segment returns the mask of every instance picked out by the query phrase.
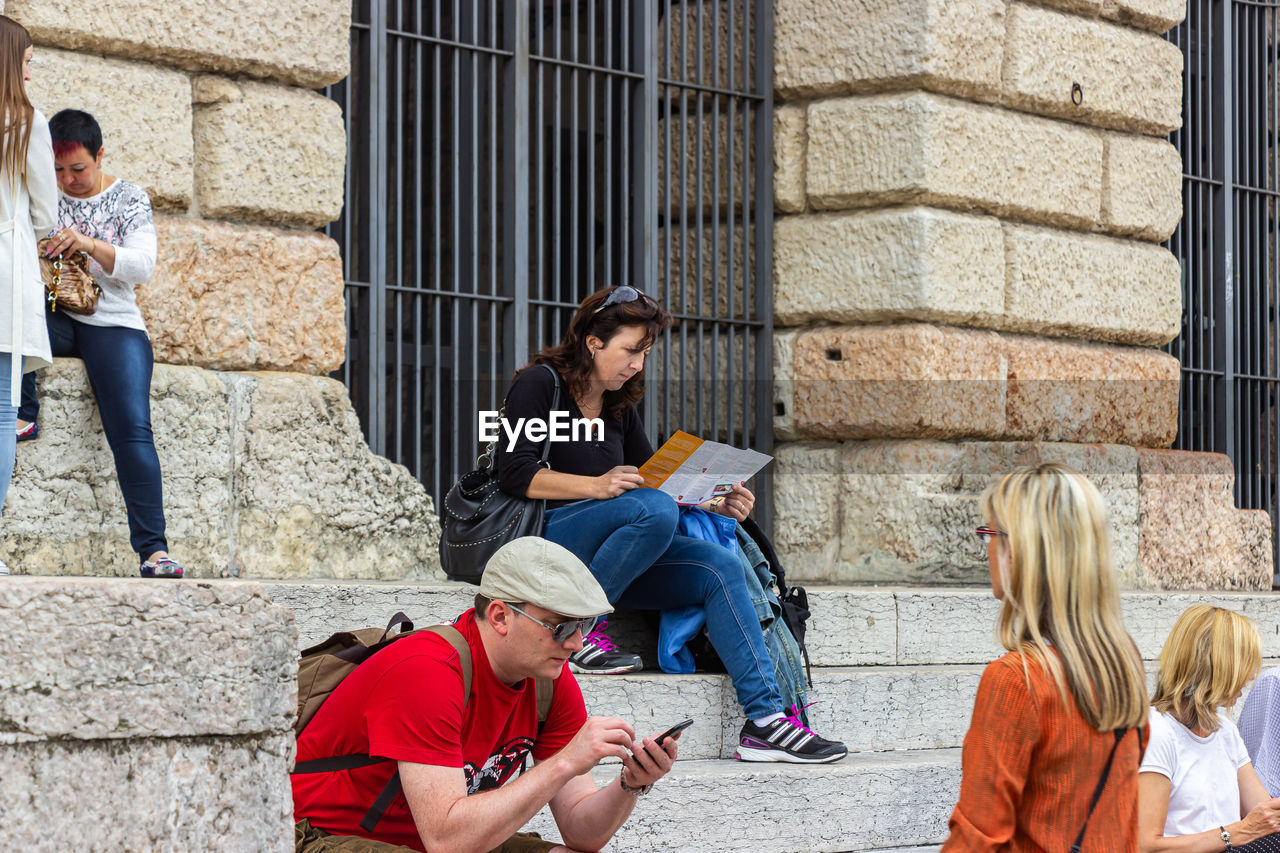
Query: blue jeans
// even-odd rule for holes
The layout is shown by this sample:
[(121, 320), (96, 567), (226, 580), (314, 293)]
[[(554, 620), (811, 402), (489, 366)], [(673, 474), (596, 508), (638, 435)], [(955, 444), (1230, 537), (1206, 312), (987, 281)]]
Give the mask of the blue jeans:
[(757, 719), (784, 710), (774, 675), (774, 669), (738, 557), (719, 545), (675, 533), (679, 511), (672, 497), (654, 489), (638, 488), (606, 501), (586, 500), (547, 511), (545, 537), (569, 549), (586, 563), (612, 603), (637, 609), (658, 610), (698, 605), (705, 607), (709, 637), (732, 680), (747, 718)]
[[(152, 431), (150, 407), (150, 389), (153, 367), (152, 345), (144, 332), (136, 329), (94, 326), (72, 320), (63, 311), (45, 314), (53, 355), (82, 357), (93, 394), (97, 402), (105, 435), (113, 454), (120, 488), (126, 505), (132, 549), (144, 560), (157, 551), (167, 551), (163, 505), (161, 471)], [(34, 373), (24, 377), (19, 419), (35, 422), (39, 410)]]
[(16, 437), (15, 427), (16, 409), (10, 402), (11, 386), (10, 382), (11, 354), (6, 352), (0, 352), (0, 512), (2, 512), (15, 461)]

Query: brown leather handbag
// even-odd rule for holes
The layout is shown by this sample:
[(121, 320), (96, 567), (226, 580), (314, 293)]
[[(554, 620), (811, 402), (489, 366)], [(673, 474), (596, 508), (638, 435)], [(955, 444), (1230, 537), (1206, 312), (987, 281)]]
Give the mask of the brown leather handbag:
[(88, 256), (81, 252), (72, 253), (69, 258), (58, 257), (50, 258), (46, 254), (49, 237), (38, 242), (41, 271), (46, 291), (46, 299), (50, 311), (62, 310), (81, 315), (94, 314), (102, 290), (89, 271)]

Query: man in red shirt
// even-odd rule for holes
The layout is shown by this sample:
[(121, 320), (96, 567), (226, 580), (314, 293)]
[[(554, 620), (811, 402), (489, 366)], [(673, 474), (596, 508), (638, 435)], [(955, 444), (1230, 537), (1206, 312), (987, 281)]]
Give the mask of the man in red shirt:
[[(650, 736), (637, 743), (633, 727), (619, 718), (587, 717), (582, 694), (566, 663), (599, 616), (612, 611), (605, 594), (584, 564), (567, 549), (543, 539), (525, 536), (502, 547), (487, 564), (475, 606), (454, 622), (470, 649), (473, 669), (470, 696), (464, 700), (462, 668), (457, 650), (436, 633), (420, 632), (390, 645), (356, 668), (325, 702), (297, 739), (297, 761), (364, 754), (389, 760), (352, 769), (292, 776), (298, 852), (351, 850), (494, 851), (596, 850), (605, 845), (630, 814), (637, 798), (669, 771), (678, 751), (673, 737), (658, 746)], [(516, 832), (548, 803), (567, 848)], [(368, 810), (397, 771), (403, 788), (370, 830), (360, 828)], [(620, 777), (598, 790), (589, 773), (605, 757), (622, 758)], [(544, 725), (538, 726), (536, 678), (555, 678), (552, 703)], [(537, 764), (506, 785), (530, 753)]]

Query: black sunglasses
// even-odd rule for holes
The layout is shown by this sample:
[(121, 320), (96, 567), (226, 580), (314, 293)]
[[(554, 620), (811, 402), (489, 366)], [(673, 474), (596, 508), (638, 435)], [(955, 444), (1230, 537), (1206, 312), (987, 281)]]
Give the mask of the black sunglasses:
[(614, 305), (628, 303), (640, 300), (645, 300), (651, 304), (656, 305), (651, 298), (638, 289), (628, 285), (614, 287), (612, 292), (606, 296), (599, 307), (592, 312), (592, 316)]
[(584, 638), (592, 631), (599, 618), (594, 616), (581, 619), (569, 620), (553, 625), (534, 617), (520, 608), (507, 602), (507, 606), (516, 612), (550, 631), (554, 642), (561, 644), (565, 643), (576, 633), (580, 631)]

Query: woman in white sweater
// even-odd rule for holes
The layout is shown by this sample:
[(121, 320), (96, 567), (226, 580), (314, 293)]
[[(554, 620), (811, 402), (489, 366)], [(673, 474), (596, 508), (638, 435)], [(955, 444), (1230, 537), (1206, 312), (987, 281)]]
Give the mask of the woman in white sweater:
[[(183, 567), (169, 556), (163, 508), (162, 477), (151, 425), (150, 398), (153, 358), (150, 339), (135, 299), (135, 288), (149, 279), (156, 263), (157, 241), (150, 199), (140, 186), (108, 176), (101, 168), (103, 153), (101, 129), (92, 115), (78, 110), (62, 110), (49, 121), (59, 187), (58, 222), (47, 249), (49, 256), (82, 252), (89, 256), (90, 272), (103, 291), (94, 314), (80, 316), (57, 310), (45, 315), (53, 355), (81, 357), (100, 412), (104, 433), (114, 456), (118, 480), (127, 510), (131, 544), (140, 561), (140, 574), (145, 577), (183, 577)], [(16, 432), (19, 440), (36, 437), (38, 405), (33, 377), (24, 382)]]
[[(37, 234), (43, 234), (54, 225), (57, 200), (50, 132), (44, 116), (33, 108), (25, 92), (33, 49), (29, 32), (10, 18), (0, 15), (0, 509), (7, 494), (15, 457), (14, 424), (22, 371), (33, 370), (50, 363), (50, 348), (43, 318), (43, 292), (36, 246)], [(7, 574), (8, 568), (0, 561), (0, 574)]]

